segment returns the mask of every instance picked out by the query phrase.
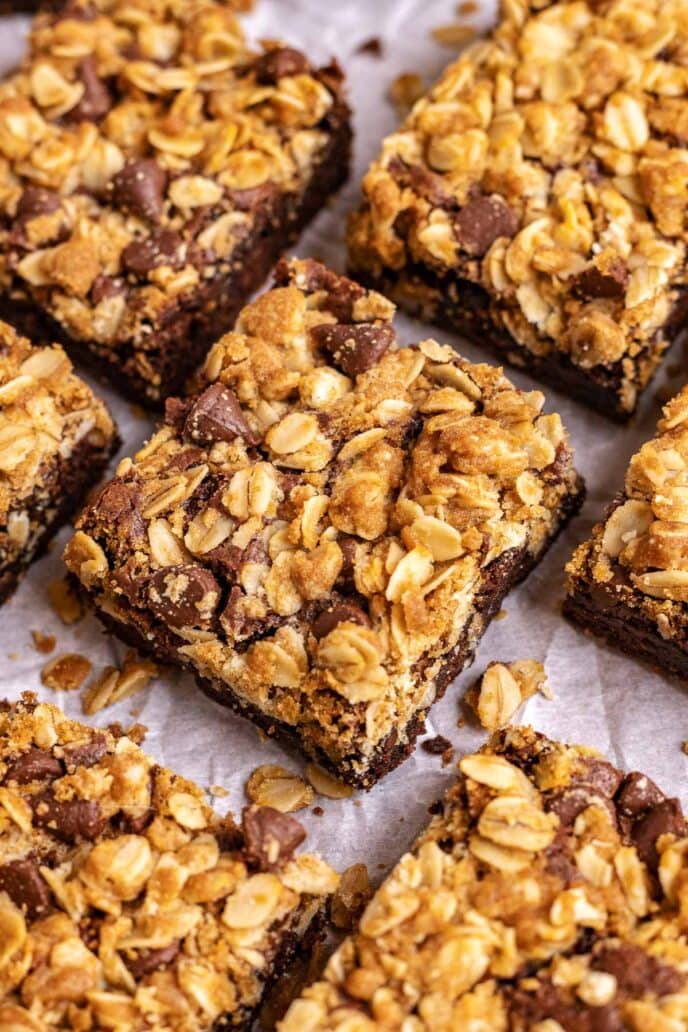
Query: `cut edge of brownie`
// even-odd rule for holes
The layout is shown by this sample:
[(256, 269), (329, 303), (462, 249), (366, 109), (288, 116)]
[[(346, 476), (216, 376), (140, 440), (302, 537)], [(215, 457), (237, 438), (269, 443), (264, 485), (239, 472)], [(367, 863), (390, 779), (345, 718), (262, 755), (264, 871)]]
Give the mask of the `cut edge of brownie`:
[[(430, 684), (434, 680), (436, 689), (431, 702), (417, 711), (402, 730), (393, 729), (368, 758), (354, 752), (342, 763), (335, 763), (324, 751), (305, 742), (294, 727), (274, 719), (233, 691), (230, 685), (200, 675), (189, 662), (181, 661), (173, 640), (161, 647), (160, 640), (152, 641), (130, 624), (125, 623), (100, 608), (81, 582), (71, 573), (70, 580), (76, 591), (86, 599), (106, 629), (128, 644), (164, 663), (180, 666), (192, 674), (201, 690), (212, 699), (248, 720), (269, 735), (283, 740), (307, 754), (338, 778), (355, 788), (368, 790), (397, 767), (414, 751), (417, 738), (423, 733), (428, 712), (443, 696), (451, 683), (471, 661), (482, 637), (509, 592), (533, 571), (572, 517), (581, 509), (585, 496), (584, 481), (579, 476), (574, 489), (561, 501), (558, 524), (536, 554), (528, 554), (526, 547), (505, 553), (490, 564), (487, 577), (477, 599), (473, 616), (465, 628), (461, 641), (449, 652), (431, 663), (434, 673), (428, 676), (422, 671)], [(364, 771), (356, 768), (365, 762)]]
[(620, 423), (626, 423), (633, 417), (641, 394), (646, 390), (667, 351), (688, 325), (688, 290), (683, 290), (665, 326), (634, 359), (637, 379), (633, 385), (635, 396), (631, 407), (624, 405), (622, 360), (608, 367), (599, 366), (587, 371), (578, 367), (565, 355), (553, 348), (547, 355), (537, 355), (492, 321), (489, 315), (490, 295), (480, 285), (465, 279), (437, 275), (427, 268), (416, 265), (399, 271), (398, 275), (389, 271), (378, 274), (351, 265), (349, 274), (367, 286), (386, 295), (408, 314), (460, 335), (520, 371), (526, 373), (567, 396)]
[[(103, 445), (96, 445), (86, 439), (80, 441), (68, 458), (60, 458), (54, 486), (54, 492), (48, 502), (57, 501), (56, 506), (31, 549), (18, 555), (13, 561), (0, 567), (0, 605), (7, 601), (17, 589), (28, 567), (44, 554), (51, 540), (80, 507), (88, 489), (96, 484), (107, 467), (109, 461), (120, 446), (121, 440), (116, 430), (111, 439)], [(30, 497), (26, 502), (31, 515), (40, 518), (47, 508)]]
[[(60, 341), (74, 360), (131, 400), (155, 409), (161, 407), (166, 397), (181, 391), (188, 377), (203, 360), (211, 344), (232, 328), (239, 312), (252, 293), (262, 285), (282, 253), (297, 240), (300, 234), (348, 178), (353, 135), (350, 122), (350, 111), (340, 84), (335, 94), (335, 102), (326, 119), (329, 135), (310, 179), (301, 193), (276, 195), (265, 204), (249, 235), (231, 257), (234, 270), (229, 276), (221, 272), (207, 282), (204, 288), (178, 306), (175, 316), (166, 319), (157, 336), (162, 361), (156, 368), (162, 380), (155, 388), (144, 377), (123, 371), (121, 366), (139, 350), (131, 342), (112, 348), (96, 348), (92, 343), (73, 339), (53, 317), (39, 305), (26, 298), (18, 280), (0, 298), (0, 318), (10, 323), (17, 331), (33, 340), (47, 339)], [(336, 78), (340, 76), (338, 64), (319, 70)], [(184, 341), (183, 351), (172, 350), (169, 344)]]

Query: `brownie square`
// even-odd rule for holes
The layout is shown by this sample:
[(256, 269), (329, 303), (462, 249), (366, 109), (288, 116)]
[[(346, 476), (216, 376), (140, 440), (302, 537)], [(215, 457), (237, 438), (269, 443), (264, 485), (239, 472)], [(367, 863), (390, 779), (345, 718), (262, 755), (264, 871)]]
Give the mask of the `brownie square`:
[(591, 749), (553, 742), (527, 728), (511, 728), (495, 736), (480, 752), (462, 758), (458, 780), (449, 790), (428, 827), (380, 887), (361, 917), (359, 928), (331, 957), (320, 981), (305, 989), (278, 1026), (279, 1032), (321, 1032), (350, 1027), (359, 1030), (489, 1030), (493, 1032), (547, 1032), (597, 1030), (640, 1032), (683, 1027), (687, 1013), (686, 966), (688, 955), (681, 915), (685, 871), (686, 825), (678, 800), (667, 798), (650, 779), (636, 771), (625, 775)]
[(583, 497), (560, 416), (542, 413), (543, 394), (516, 390), (497, 367), (470, 364), (433, 340), (397, 349), (390, 301), (308, 259), (279, 265), (276, 287), (243, 310), (235, 328), (211, 349), (191, 398), (169, 400), (166, 423), (133, 459), (122, 460), (114, 478), (78, 519), (78, 532), (66, 551), (67, 565), (108, 627), (158, 658), (190, 668), (206, 691), (272, 733), (281, 733), (351, 785), (368, 787), (410, 753), (430, 706), (467, 662), (505, 594), (532, 569)]
[(156, 405), (178, 389), (220, 334), (231, 327), (239, 310), (282, 252), (346, 177), (351, 136), (341, 71), (335, 64), (316, 69), (300, 51), (273, 42), (259, 50), (248, 47), (231, 4), (206, 0), (140, 4), (134, 17), (128, 0), (75, 0), (55, 11), (43, 11), (33, 22), (27, 54), (18, 70), (0, 86), (0, 313), (30, 336), (58, 338), (137, 402)]
[(385, 143), (363, 179), (363, 203), (348, 227), (351, 273), (383, 291), (411, 312), (455, 330), (510, 362), (617, 420), (629, 418), (668, 346), (685, 323), (688, 102), (685, 97), (685, 12), (683, 2), (652, 0), (634, 6), (606, 0), (582, 0), (578, 3), (503, 0), (496, 30), (464, 51)]
[(688, 519), (688, 428), (688, 388), (683, 388), (664, 408), (654, 438), (644, 444), (631, 459), (626, 473), (624, 489), (613, 501), (601, 522), (594, 527), (590, 538), (578, 547), (567, 567), (568, 579), (564, 613), (573, 621), (631, 655), (648, 661), (654, 666), (669, 673), (688, 677), (688, 571), (686, 562), (685, 529)]
[(83, 500), (88, 488), (99, 479), (119, 442), (113, 421), (105, 405), (72, 370), (71, 362), (60, 346), (34, 347), (27, 339), (18, 337), (10, 326), (0, 322), (0, 603), (5, 601), (16, 588), (24, 571)]
[(338, 875), (316, 855), (295, 853), (306, 832), (295, 819), (266, 807), (246, 807), (240, 825), (213, 812), (200, 787), (154, 762), (118, 727), (98, 731), (68, 718), (56, 707), (38, 703), (28, 694), (20, 703), (0, 703), (0, 787), (2, 830), (0, 837), (0, 916), (2, 929), (0, 1023), (2, 1029), (83, 1028), (208, 1032), (212, 1029), (248, 1029), (267, 988), (282, 974), (293, 956), (313, 942), (329, 894), (337, 887)]

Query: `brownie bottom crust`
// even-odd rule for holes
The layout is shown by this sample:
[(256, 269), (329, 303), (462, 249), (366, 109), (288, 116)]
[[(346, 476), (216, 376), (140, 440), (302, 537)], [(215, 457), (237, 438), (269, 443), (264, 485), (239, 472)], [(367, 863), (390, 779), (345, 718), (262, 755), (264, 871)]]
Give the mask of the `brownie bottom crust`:
[(584, 370), (577, 366), (563, 353), (553, 350), (544, 355), (538, 355), (519, 343), (503, 328), (495, 325), (490, 315), (491, 297), (481, 286), (466, 280), (441, 276), (419, 266), (403, 269), (398, 275), (384, 274), (377, 276), (355, 268), (350, 272), (367, 285), (382, 292), (411, 315), (462, 336), (515, 368), (522, 370), (566, 395), (619, 422), (627, 422), (633, 414), (639, 394), (647, 387), (665, 352), (685, 327), (688, 316), (688, 290), (683, 293), (664, 329), (633, 359), (635, 370), (632, 386), (633, 396), (629, 401), (621, 362)]
[(580, 584), (564, 601), (563, 614), (576, 625), (602, 639), (610, 646), (650, 665), (655, 669), (666, 672), (688, 680), (688, 640), (684, 637), (663, 638), (659, 632), (656, 624), (639, 609), (620, 597), (613, 585), (609, 587), (596, 583), (592, 588)]
[(348, 177), (352, 136), (346, 104), (340, 100), (329, 115), (330, 135), (306, 188), (300, 193), (277, 195), (265, 205), (248, 235), (231, 257), (231, 271), (221, 273), (208, 280), (194, 296), (174, 301), (145, 341), (145, 358), (156, 374), (155, 384), (140, 374), (136, 360), (141, 349), (130, 343), (112, 348), (72, 339), (48, 313), (27, 298), (19, 280), (0, 299), (0, 317), (32, 340), (58, 340), (76, 361), (135, 402), (153, 408), (160, 408), (168, 396), (181, 393), (186, 380), (202, 361), (211, 345), (234, 325), (237, 315), (249, 297), (265, 280), (281, 254), (298, 239), (299, 235)]
[(116, 436), (104, 446), (95, 445), (86, 439), (80, 442), (69, 457), (60, 459), (50, 498), (29, 498), (25, 504), (31, 525), (37, 524), (41, 527), (30, 546), (11, 560), (0, 564), (0, 605), (9, 599), (18, 586), (28, 566), (43, 554), (52, 538), (79, 508), (88, 489), (96, 484), (105, 470), (110, 459), (120, 446), (120, 438)]
[[(353, 753), (336, 762), (317, 746), (309, 741), (294, 727), (267, 714), (235, 692), (230, 684), (201, 676), (189, 662), (180, 664), (193, 674), (199, 687), (209, 697), (260, 727), (267, 735), (276, 737), (296, 747), (344, 782), (357, 789), (368, 789), (398, 766), (413, 752), (417, 737), (423, 733), (427, 716), (432, 706), (441, 699), (450, 684), (472, 660), (479, 642), (492, 619), (498, 613), (507, 594), (534, 569), (567, 523), (581, 508), (585, 495), (584, 483), (580, 480), (560, 505), (560, 519), (555, 529), (536, 554), (528, 553), (526, 548), (509, 550), (492, 562), (483, 573), (483, 585), (474, 605), (473, 613), (457, 645), (438, 660), (417, 663), (415, 673), (434, 687), (432, 702), (416, 712), (403, 728), (395, 729), (383, 739), (372, 754)], [(160, 662), (179, 667), (178, 642), (171, 634), (159, 625), (150, 636), (132, 623), (121, 620), (99, 608), (95, 599), (76, 578), (72, 578), (73, 586), (87, 601), (108, 631), (114, 633), (123, 641)]]

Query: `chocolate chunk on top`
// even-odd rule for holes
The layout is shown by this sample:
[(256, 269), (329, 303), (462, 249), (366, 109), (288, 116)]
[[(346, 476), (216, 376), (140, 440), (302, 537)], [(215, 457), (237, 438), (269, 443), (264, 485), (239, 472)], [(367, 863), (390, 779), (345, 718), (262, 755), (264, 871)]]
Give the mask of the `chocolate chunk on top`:
[(575, 293), (585, 298), (592, 299), (598, 298), (605, 299), (619, 299), (624, 297), (629, 278), (629, 272), (625, 262), (619, 257), (615, 257), (603, 267), (597, 265), (593, 265), (583, 271), (574, 279), (572, 288)]
[(95, 59), (92, 54), (80, 61), (78, 68), (78, 76), (83, 88), (83, 93), (77, 104), (67, 112), (67, 116), (70, 121), (98, 121), (106, 115), (112, 106), (112, 97), (107, 86), (99, 76)]
[(134, 951), (124, 950), (121, 955), (125, 965), (136, 980), (141, 980), (145, 976), (170, 964), (178, 956), (180, 949), (180, 942), (176, 940), (170, 944), (164, 947), (156, 949), (149, 949), (145, 948)]
[(209, 446), (218, 441), (231, 441), (238, 437), (244, 437), (248, 443), (256, 443), (257, 439), (246, 419), (236, 397), (231, 390), (219, 383), (213, 383), (194, 401), (185, 419), (183, 432), (185, 437), (195, 443)]
[(153, 222), (159, 221), (163, 211), (163, 201), (167, 184), (167, 172), (153, 159), (130, 160), (114, 177), (112, 181), (113, 198), (116, 204), (125, 210)]
[(199, 565), (189, 563), (165, 567), (152, 574), (148, 586), (148, 594), (152, 610), (160, 619), (175, 627), (205, 627), (212, 620), (220, 600), (221, 589), (214, 575), (207, 569)]
[(475, 257), (483, 257), (497, 238), (502, 236), (513, 237), (518, 228), (519, 222), (517, 214), (513, 211), (499, 197), (481, 196), (471, 198), (453, 218), (460, 249)]
[(29, 801), (32, 808), (34, 824), (45, 829), (61, 841), (72, 844), (80, 840), (92, 841), (101, 834), (107, 822), (107, 818), (102, 814), (99, 804), (95, 801), (75, 798), (70, 800), (58, 799), (51, 790), (46, 790), (32, 797)]
[(245, 839), (245, 850), (248, 861), (264, 871), (273, 871), (284, 865), (292, 856), (295, 849), (305, 839), (306, 833), (302, 825), (293, 817), (267, 806), (251, 806), (244, 809), (242, 816), (242, 827)]
[(662, 835), (671, 834), (678, 838), (686, 834), (686, 824), (678, 799), (665, 799), (652, 807), (632, 826), (631, 837), (640, 858), (648, 867), (653, 872), (657, 870), (659, 858), (657, 842)]
[(663, 996), (679, 992), (685, 984), (685, 976), (675, 968), (663, 963), (636, 944), (619, 942), (614, 944), (606, 944), (594, 952), (592, 965), (595, 970), (602, 970), (615, 976), (618, 992), (632, 996), (642, 996), (645, 992)]
[(50, 891), (40, 872), (38, 863), (33, 858), (23, 858), (0, 864), (0, 892), (6, 892), (15, 905), (21, 909), (28, 917), (33, 918), (39, 917), (47, 911), (50, 905), (51, 897)]
[(317, 346), (330, 356), (334, 365), (348, 376), (355, 377), (374, 366), (397, 340), (394, 329), (388, 324), (351, 323), (353, 324), (321, 324), (312, 329), (311, 334)]
[(34, 186), (26, 186), (22, 192), (18, 202), (16, 215), (19, 219), (26, 221), (39, 216), (53, 213), (61, 207), (61, 198), (57, 192), (47, 188)]
[(263, 85), (276, 85), (281, 78), (293, 76), (309, 73), (310, 65), (304, 54), (299, 51), (289, 47), (280, 47), (268, 51), (257, 59), (254, 66), (257, 82)]
[(51, 780), (62, 775), (63, 769), (61, 762), (50, 753), (37, 747), (31, 747), (26, 751), (10, 761), (3, 780), (5, 784), (12, 782), (19, 784), (24, 784), (36, 781)]
[(334, 603), (321, 611), (311, 625), (311, 631), (317, 639), (323, 638), (339, 624), (346, 621), (370, 627), (371, 623), (369, 617), (361, 607), (349, 602), (344, 601)]

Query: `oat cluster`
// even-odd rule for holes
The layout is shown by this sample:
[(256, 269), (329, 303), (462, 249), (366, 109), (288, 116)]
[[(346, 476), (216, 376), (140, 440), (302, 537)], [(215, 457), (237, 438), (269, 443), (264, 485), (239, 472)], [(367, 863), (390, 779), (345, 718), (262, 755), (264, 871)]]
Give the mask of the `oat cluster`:
[(537, 557), (560, 524), (563, 510), (579, 489), (560, 417), (542, 414), (543, 394), (518, 391), (494, 366), (470, 364), (432, 340), (396, 350), (391, 303), (309, 260), (281, 265), (276, 288), (245, 308), (236, 325), (210, 352), (191, 399), (168, 402), (166, 423), (132, 460), (127, 458), (80, 521), (65, 558), (101, 614), (134, 633), (147, 647), (188, 666), (222, 696), (225, 685), (267, 723), (296, 731), (307, 751), (356, 784), (383, 743), (403, 739), (410, 720), (432, 702), (435, 678), (456, 649), (466, 658), (483, 630), (480, 607), (485, 578), (505, 559)]
[(462, 758), (458, 782), (450, 789), (437, 816), (376, 893), (361, 917), (359, 928), (330, 959), (321, 980), (303, 992), (279, 1025), (280, 1032), (372, 1032), (383, 1029), (416, 1032), (481, 1028), (495, 1032), (558, 1032), (562, 1029), (655, 1032), (683, 1028), (688, 1020), (687, 947), (684, 934), (684, 906), (688, 883), (686, 826), (677, 799), (667, 799), (652, 781), (636, 771), (625, 776), (592, 750), (554, 743), (526, 728), (502, 731), (481, 752)]
[(35, 347), (26, 339), (16, 335), (10, 326), (0, 321), (0, 573), (18, 562), (27, 563), (62, 499), (55, 494), (76, 453), (83, 451), (93, 459), (107, 453), (115, 438), (114, 425), (104, 404), (97, 399), (87, 385), (73, 373), (71, 362), (59, 346)]
[(374, 279), (388, 273), (393, 296), (412, 306), (423, 306), (425, 275), (435, 276), (440, 293), (456, 280), (456, 305), (461, 307), (461, 280), (484, 288), (491, 323), (540, 359), (555, 351), (584, 371), (613, 369), (622, 409), (629, 413), (667, 343), (669, 322), (685, 277), (688, 187), (688, 52), (688, 10), (683, 0), (577, 0), (548, 4), (518, 0), (501, 0), (501, 21), (489, 38), (473, 43), (416, 105), (398, 130), (387, 138), (364, 180), (364, 205), (351, 223), (349, 235), (353, 270)]
[(183, 313), (213, 277), (233, 274), (233, 256), (272, 197), (301, 192), (328, 137), (325, 122), (340, 84), (335, 70), (315, 71), (300, 52), (274, 44), (259, 51), (248, 48), (231, 5), (213, 0), (94, 0), (74, 0), (58, 12), (40, 14), (33, 22), (27, 54), (18, 71), (0, 84), (0, 287), (17, 292), (51, 316), (68, 336), (106, 358), (116, 352), (119, 372), (146, 385), (148, 397), (156, 398), (161, 378), (145, 342), (154, 330), (163, 334), (175, 314)]
[(99, 1028), (179, 1032), (212, 1027), (220, 1018), (232, 1027), (248, 1020), (273, 972), (289, 960), (289, 953), (338, 884), (338, 876), (315, 855), (293, 853), (306, 834), (296, 820), (266, 808), (248, 807), (239, 826), (214, 814), (197, 786), (159, 766), (120, 731), (92, 729), (66, 718), (57, 708), (26, 699), (22, 703), (0, 707), (0, 1028), (34, 1032), (49, 1028), (80, 1030)]

